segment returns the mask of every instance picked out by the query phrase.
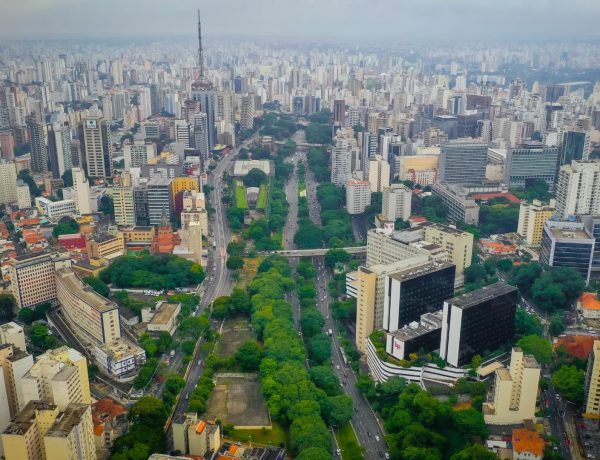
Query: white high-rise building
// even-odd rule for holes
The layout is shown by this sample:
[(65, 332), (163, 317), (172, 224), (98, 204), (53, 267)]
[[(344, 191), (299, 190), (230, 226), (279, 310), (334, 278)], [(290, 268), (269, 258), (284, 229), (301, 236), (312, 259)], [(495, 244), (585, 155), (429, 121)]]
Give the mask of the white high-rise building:
[(381, 155), (377, 155), (369, 160), (369, 170), (368, 177), (372, 192), (382, 192), (383, 188), (389, 186), (390, 180), (390, 166), (387, 160), (385, 160)]
[(31, 196), (29, 186), (22, 181), (18, 179), (16, 188), (17, 200), (17, 205), (19, 209), (26, 209), (31, 208)]
[(82, 168), (72, 168), (73, 184), (73, 192), (76, 210), (79, 215), (91, 214), (92, 212), (90, 196), (90, 185)]
[(59, 123), (55, 123), (48, 126), (48, 150), (51, 169), (55, 177), (60, 177), (64, 174), (66, 170), (71, 169), (73, 165), (72, 160), (71, 146), (72, 138), (70, 127), (67, 125)]
[(353, 171), (357, 171), (361, 169), (360, 158), (360, 150), (356, 141), (353, 137), (353, 129), (343, 129), (338, 132), (335, 141), (335, 145), (332, 149), (331, 158), (331, 182), (340, 187), (345, 186), (351, 178)]
[(190, 124), (185, 120), (176, 120), (174, 128), (175, 128), (175, 141), (184, 145), (185, 148), (191, 148), (190, 139)]
[(559, 173), (556, 197), (556, 214), (561, 218), (565, 219), (572, 215), (577, 215), (600, 214), (600, 161), (574, 161), (569, 165), (562, 166)]
[(149, 163), (147, 162), (156, 156), (156, 145), (153, 143), (147, 143), (143, 141), (135, 141), (134, 144), (127, 144), (123, 146), (124, 156), (124, 164), (126, 171), (133, 167), (140, 167)]
[(11, 162), (0, 161), (0, 203), (7, 205), (17, 202), (17, 192), (16, 188), (17, 184), (17, 176), (15, 163)]
[(387, 187), (383, 187), (382, 194), (382, 213), (386, 221), (390, 221), (394, 222), (398, 219), (407, 220), (411, 214), (411, 208), (412, 192), (405, 184), (392, 184)]
[(358, 180), (350, 180), (346, 185), (346, 208), (348, 213), (352, 215), (364, 213), (366, 207), (370, 205), (371, 201), (371, 196), (370, 185), (368, 181)]

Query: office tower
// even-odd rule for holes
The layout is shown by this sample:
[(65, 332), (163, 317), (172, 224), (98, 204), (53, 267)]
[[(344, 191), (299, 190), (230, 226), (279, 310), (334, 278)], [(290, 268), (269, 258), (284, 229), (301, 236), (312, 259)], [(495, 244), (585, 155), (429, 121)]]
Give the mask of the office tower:
[(12, 321), (7, 323), (0, 325), (0, 344), (10, 344), (22, 350), (26, 351), (26, 343), (25, 338), (24, 331), (23, 327)]
[(369, 160), (368, 169), (368, 175), (371, 188), (371, 192), (382, 192), (383, 188), (389, 186), (390, 182), (390, 166), (386, 159), (385, 159), (379, 155), (377, 155)]
[(129, 94), (125, 91), (120, 91), (111, 95), (111, 109), (112, 115), (114, 120), (120, 120), (124, 118), (125, 112), (130, 105), (130, 101)]
[(80, 215), (92, 214), (91, 204), (90, 189), (89, 183), (85, 175), (85, 172), (80, 168), (72, 168), (73, 186), (73, 190), (76, 212)]
[(42, 252), (36, 252), (15, 257), (12, 261), (12, 265), (10, 269), (11, 277), (11, 287), (12, 293), (15, 298), (18, 309), (26, 307), (33, 307), (42, 303), (55, 301), (57, 297), (56, 291), (55, 274), (56, 269), (70, 266), (70, 258), (62, 256), (56, 253)]
[(112, 188), (112, 196), (114, 205), (115, 221), (117, 225), (135, 225), (134, 189), (130, 186), (117, 186)]
[(446, 115), (438, 115), (433, 117), (431, 123), (433, 128), (437, 128), (444, 133), (447, 138), (451, 140), (457, 138), (458, 120), (456, 116)]
[(48, 171), (48, 160), (47, 143), (48, 139), (47, 130), (45, 123), (38, 122), (33, 117), (29, 117), (27, 121), (27, 125), (31, 150), (31, 168), (33, 173), (42, 173)]
[(23, 394), (26, 402), (37, 400), (44, 400), (55, 404), (60, 411), (64, 411), (70, 403), (91, 404), (90, 390), (86, 358), (76, 350), (66, 346), (62, 346), (38, 356), (34, 364), (23, 376), (21, 382)]
[(600, 272), (600, 215), (591, 216), (590, 214), (586, 216), (581, 216), (580, 218), (588, 235), (595, 240), (593, 255), (592, 260), (592, 268), (591, 266), (592, 276), (596, 272)]
[(68, 125), (58, 123), (48, 124), (48, 156), (53, 177), (58, 178), (62, 176), (67, 170), (71, 169), (73, 165), (71, 147), (72, 140), (71, 131)]
[(367, 159), (373, 157), (378, 154), (379, 149), (378, 144), (379, 146), (378, 135), (373, 135), (366, 131), (362, 131), (362, 154), (363, 162), (366, 163)]
[(123, 70), (121, 61), (117, 60), (115, 60), (111, 62), (110, 68), (113, 85), (122, 85), (123, 83)]
[(147, 183), (147, 199), (148, 219), (150, 225), (159, 225), (162, 219), (163, 209), (167, 214), (169, 221), (172, 216), (172, 210), (171, 183), (172, 179), (165, 178), (161, 175), (154, 175)]
[(488, 145), (471, 141), (454, 141), (446, 143), (441, 146), (441, 150), (439, 164), (439, 178), (440, 182), (452, 183), (475, 184), (481, 184), (485, 179)]
[(303, 106), (304, 102), (302, 96), (294, 96), (292, 102), (292, 110), (295, 116), (300, 116), (304, 114), (304, 110)]
[(469, 197), (467, 191), (457, 184), (438, 183), (432, 185), (432, 194), (440, 197), (442, 201), (448, 208), (448, 217), (456, 221), (462, 221), (470, 225), (478, 225), (479, 219), (479, 207), (475, 201)]
[(556, 215), (561, 218), (565, 219), (572, 215), (600, 214), (600, 161), (574, 161), (569, 165), (565, 165), (560, 168), (556, 196)]
[(81, 142), (79, 139), (72, 139), (71, 144), (71, 160), (73, 166), (84, 167), (84, 160), (82, 159)]
[(520, 348), (512, 347), (509, 369), (502, 367), (495, 371), (491, 402), (485, 402), (482, 407), (485, 423), (495, 425), (506, 425), (521, 424), (525, 421), (533, 421), (536, 417), (536, 405), (541, 368), (533, 356), (525, 355)]
[(181, 223), (181, 228), (185, 230), (193, 223), (199, 224), (203, 235), (208, 234), (208, 215), (205, 206), (205, 200), (204, 193), (199, 192), (193, 191), (182, 191), (182, 211), (180, 215)]
[(584, 397), (585, 415), (592, 418), (598, 418), (600, 415), (600, 340), (595, 340), (593, 346), (592, 351), (589, 356), (585, 380)]
[(13, 134), (9, 131), (0, 131), (0, 146), (1, 158), (7, 160), (14, 160), (14, 151), (15, 145), (14, 138)]
[(547, 220), (544, 224), (541, 243), (540, 257), (539, 259), (541, 263), (551, 267), (569, 267), (574, 269), (579, 272), (585, 281), (589, 283), (591, 272), (595, 246), (595, 238), (587, 230), (582, 221), (561, 221)]
[(207, 113), (201, 112), (194, 115), (193, 124), (193, 132), (194, 148), (199, 151), (201, 159), (205, 160), (208, 158), (210, 150), (210, 129), (208, 123)]
[[(393, 223), (385, 223), (383, 229), (372, 229), (367, 232), (367, 247), (366, 266), (370, 267), (381, 264), (389, 264), (409, 259), (415, 256), (424, 254), (417, 247), (409, 245), (397, 238), (393, 230), (394, 226)], [(425, 261), (429, 259), (425, 257)]]
[(541, 145), (526, 145), (516, 148), (508, 149), (505, 166), (504, 181), (511, 186), (524, 187), (533, 179), (538, 179), (546, 181), (551, 188), (554, 187), (554, 183), (556, 176), (556, 166), (558, 159), (559, 149), (554, 147), (547, 147)]
[(123, 148), (124, 156), (124, 164), (126, 171), (134, 167), (140, 167), (148, 163), (150, 159), (156, 157), (156, 145), (153, 143), (142, 141), (135, 141), (134, 144), (125, 144)]
[[(333, 115), (333, 119), (334, 125), (345, 127), (345, 100), (341, 99), (334, 100)], [(349, 125), (352, 127), (353, 125)]]
[(79, 140), (83, 140), (84, 158), (84, 167), (89, 177), (105, 179), (111, 176), (112, 156), (112, 142), (109, 124), (105, 120), (100, 117), (89, 117), (84, 119), (80, 128), (82, 132)]
[(438, 181), (439, 161), (439, 155), (424, 154), (410, 155), (403, 154), (394, 156), (396, 164), (394, 165), (393, 172), (394, 177), (398, 176), (400, 180), (410, 180), (416, 184), (425, 185), (431, 185)]
[(340, 187), (345, 186), (347, 182), (351, 179), (351, 175), (353, 171), (360, 170), (359, 150), (356, 141), (352, 136), (351, 132), (340, 130), (335, 139), (335, 144), (332, 149), (331, 158), (331, 182)]
[(17, 203), (17, 175), (15, 163), (0, 160), (0, 203), (6, 205)]
[(429, 262), (386, 275), (385, 287), (383, 329), (393, 332), (412, 322), (418, 321), (423, 314), (437, 311), (442, 308), (444, 300), (451, 298), (454, 292), (455, 272), (455, 265), (445, 262), (435, 262)]
[(588, 160), (591, 148), (590, 133), (583, 131), (566, 131), (562, 133), (562, 144), (560, 145), (559, 166), (568, 165), (573, 161)]
[(519, 297), (518, 290), (514, 287), (501, 283), (496, 283), (451, 299), (444, 301), (442, 331), (440, 349), (440, 357), (453, 366), (457, 367), (470, 363), (473, 357), (478, 354), (482, 354), (485, 350), (493, 350), (513, 340), (515, 331), (515, 323), (516, 306)]
[(190, 141), (190, 123), (184, 120), (175, 120), (175, 141), (184, 145), (185, 148), (191, 148)]
[(151, 140), (158, 140), (160, 137), (160, 127), (158, 121), (148, 120), (143, 122), (140, 128), (140, 133), (142, 137), (146, 140), (150, 139)]
[(135, 217), (136, 225), (141, 226), (145, 226), (149, 225), (148, 212), (148, 187), (147, 189), (148, 179), (146, 178), (141, 178), (138, 185), (134, 189), (134, 205)]
[(555, 200), (550, 200), (550, 204), (544, 204), (539, 200), (533, 200), (532, 203), (522, 202), (520, 206), (517, 233), (524, 238), (528, 245), (537, 246), (541, 244), (544, 222), (552, 217), (555, 211)]
[(65, 459), (96, 460), (96, 452), (94, 442), (93, 425), (91, 413), (91, 408), (89, 404), (71, 404), (60, 412), (57, 406), (46, 401), (31, 401), (18, 415), (15, 419), (2, 433), (2, 442), (5, 448), (6, 460), (20, 460), (24, 459), (41, 460), (61, 460)]
[(251, 130), (253, 129), (254, 121), (254, 94), (249, 94), (242, 97), (241, 106), (240, 128), (242, 131)]
[(348, 126), (350, 127), (354, 127), (360, 125), (360, 110), (356, 107), (352, 106), (348, 108)]
[[(9, 420), (17, 415), (28, 402), (25, 398), (22, 385), (22, 378), (33, 365), (33, 356), (28, 354), (24, 348), (22, 349), (9, 343), (5, 343), (0, 346), (0, 366), (2, 370), (1, 378), (3, 379), (4, 387), (6, 389), (7, 403), (9, 411)], [(7, 418), (3, 415), (2, 419)]]
[(394, 222), (398, 219), (407, 220), (411, 214), (411, 208), (412, 192), (408, 187), (403, 184), (392, 184), (389, 186), (382, 188), (382, 213), (386, 221)]
[(352, 215), (364, 213), (366, 207), (370, 205), (371, 201), (371, 195), (370, 184), (368, 181), (356, 180), (350, 180), (346, 185), (346, 208), (348, 213)]

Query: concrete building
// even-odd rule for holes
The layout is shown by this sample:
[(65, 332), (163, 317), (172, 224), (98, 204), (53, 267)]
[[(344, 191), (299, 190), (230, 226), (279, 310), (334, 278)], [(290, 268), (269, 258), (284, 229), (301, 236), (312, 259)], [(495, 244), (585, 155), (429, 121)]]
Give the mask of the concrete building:
[(553, 188), (556, 175), (556, 170), (559, 153), (559, 149), (554, 147), (547, 147), (541, 144), (534, 144), (530, 145), (523, 145), (517, 148), (508, 149), (504, 171), (504, 182), (510, 186), (519, 187), (525, 187), (528, 181), (535, 179), (545, 180), (549, 186)]
[(581, 314), (584, 319), (591, 319), (596, 320), (600, 319), (600, 300), (596, 294), (592, 292), (583, 292), (579, 298), (577, 299), (576, 306), (578, 313)]
[(11, 283), (11, 292), (15, 298), (18, 309), (26, 307), (33, 307), (41, 303), (56, 301), (57, 295), (55, 277), (56, 270), (65, 267), (69, 267), (71, 263), (68, 256), (61, 256), (57, 253), (40, 252), (26, 254), (13, 259), (10, 269)]
[(436, 350), (439, 346), (441, 336), (442, 316), (442, 310), (439, 311), (423, 314), (418, 322), (412, 322), (395, 331), (387, 333), (386, 338), (386, 352), (390, 355), (399, 360), (408, 359), (412, 353), (419, 353), (425, 350)]
[(17, 173), (15, 163), (11, 162), (2, 161), (0, 163), (0, 204), (9, 205), (17, 202)]
[(544, 224), (546, 220), (550, 219), (554, 215), (555, 209), (555, 200), (550, 200), (550, 204), (544, 204), (538, 200), (533, 200), (532, 203), (522, 202), (520, 206), (517, 233), (524, 238), (527, 244), (533, 246), (539, 246), (541, 242)]
[(405, 184), (392, 184), (389, 186), (382, 189), (382, 213), (386, 221), (395, 222), (398, 218), (407, 221), (411, 214), (412, 191)]
[(544, 451), (546, 447), (546, 442), (538, 432), (525, 428), (520, 428), (516, 429), (513, 429), (512, 438), (512, 460), (542, 460), (544, 456)]
[(584, 399), (585, 414), (590, 417), (596, 418), (600, 418), (600, 340), (595, 340), (592, 351), (589, 356), (585, 380), (584, 395), (585, 401)]
[(72, 140), (72, 133), (69, 125), (61, 123), (48, 124), (47, 130), (48, 134), (48, 157), (52, 174), (54, 178), (60, 178), (65, 172), (73, 167), (71, 146)]
[(331, 182), (338, 187), (344, 186), (352, 178), (352, 172), (362, 170), (360, 150), (354, 137), (354, 133), (352, 129), (342, 129), (338, 131), (331, 154)]
[(73, 193), (76, 211), (80, 215), (92, 214), (92, 209), (89, 183), (82, 168), (76, 167), (72, 168), (73, 186)]
[(495, 371), (495, 379), (490, 402), (484, 403), (482, 409), (486, 424), (501, 425), (521, 424), (525, 421), (531, 421), (535, 420), (536, 405), (541, 368), (533, 356), (525, 355), (520, 348), (512, 348), (509, 370), (503, 367)]
[(439, 245), (445, 249), (447, 254), (446, 260), (456, 266), (456, 270), (457, 276), (463, 274), (464, 270), (471, 265), (474, 238), (472, 234), (449, 226), (427, 222), (419, 226), (424, 232), (423, 239), (427, 242)]
[(199, 192), (200, 190), (199, 182), (198, 177), (176, 177), (171, 182), (171, 189), (172, 203), (173, 209), (177, 208), (176, 204), (178, 199), (182, 196), (184, 191), (192, 191)]
[(24, 332), (23, 327), (12, 321), (7, 323), (0, 325), (0, 344), (10, 344), (24, 351), (26, 350), (26, 344)]
[(168, 302), (164, 301), (159, 301), (154, 308), (142, 308), (142, 322), (147, 323), (147, 332), (159, 334), (163, 332), (167, 332), (172, 336), (176, 331), (178, 324), (177, 318), (181, 310), (181, 303)]
[(485, 143), (474, 142), (473, 140), (457, 140), (442, 144), (439, 163), (439, 181), (449, 183), (474, 184), (480, 184), (485, 180), (485, 176), (487, 160), (488, 145)]
[(442, 330), (440, 346), (440, 357), (449, 364), (456, 367), (470, 363), (474, 355), (482, 353), (486, 350), (494, 349), (514, 338), (516, 305), (518, 301), (518, 289), (502, 283), (496, 283), (448, 300), (444, 302)]
[(79, 139), (83, 141), (85, 165), (86, 170), (89, 177), (106, 179), (111, 176), (112, 160), (112, 143), (110, 125), (106, 120), (100, 117), (88, 117), (82, 120), (80, 127), (80, 134)]
[(271, 175), (271, 165), (269, 160), (237, 160), (234, 162), (233, 173), (233, 177), (243, 177), (248, 174), (249, 171), (253, 169), (259, 169), (267, 175)]
[(48, 171), (48, 136), (46, 124), (38, 121), (31, 117), (29, 117), (27, 121), (27, 127), (29, 136), (29, 140), (31, 148), (31, 168), (33, 173), (40, 173)]
[(205, 456), (208, 452), (215, 453), (219, 450), (221, 443), (220, 430), (219, 425), (212, 423), (208, 423), (199, 419), (197, 413), (186, 413), (174, 418), (172, 426), (173, 442), (174, 449), (182, 453), (197, 456)]
[(115, 221), (117, 225), (135, 225), (135, 210), (134, 189), (130, 186), (121, 186), (111, 188), (115, 214)]
[(163, 177), (159, 175), (155, 175), (147, 183), (147, 204), (149, 224), (152, 225), (160, 225), (164, 211), (167, 215), (169, 221), (172, 217), (172, 207), (171, 184), (172, 179)]
[(32, 203), (30, 191), (29, 186), (22, 181), (17, 179), (16, 191), (17, 199), (17, 205), (20, 210), (24, 209), (28, 209), (32, 207)]
[(574, 161), (569, 165), (561, 166), (559, 173), (556, 196), (556, 213), (558, 217), (565, 219), (572, 215), (600, 214), (600, 161)]
[(64, 346), (45, 353), (37, 357), (35, 364), (23, 376), (21, 382), (23, 394), (26, 402), (37, 400), (42, 400), (50, 402), (56, 405), (59, 411), (64, 411), (70, 403), (91, 404), (90, 389), (86, 358), (80, 353), (74, 349)]
[(375, 157), (370, 159), (368, 165), (368, 178), (371, 188), (371, 192), (382, 192), (383, 188), (389, 186), (390, 182), (390, 166), (387, 160), (381, 156), (377, 155)]
[(346, 185), (346, 208), (348, 213), (352, 215), (361, 214), (365, 211), (365, 208), (371, 204), (371, 187), (369, 181), (355, 180), (349, 180)]
[(41, 214), (49, 218), (50, 220), (57, 221), (64, 216), (71, 216), (76, 213), (76, 205), (74, 200), (70, 199), (56, 201), (52, 201), (43, 197), (35, 197), (35, 203), (36, 207)]
[(250, 94), (242, 96), (241, 103), (240, 128), (243, 131), (248, 130), (252, 130), (254, 125), (254, 94)]
[(438, 154), (428, 154), (406, 155), (402, 155), (397, 158), (392, 172), (394, 176), (398, 176), (399, 180), (410, 180), (423, 186), (433, 184), (438, 180), (439, 174), (439, 162), (440, 156), (438, 151)]
[(125, 169), (128, 170), (133, 167), (140, 167), (148, 163), (150, 159), (156, 157), (156, 146), (154, 143), (142, 141), (135, 141), (134, 144), (125, 144), (123, 147)]
[(540, 263), (552, 267), (570, 267), (579, 272), (587, 283), (589, 283), (594, 258), (595, 246), (595, 239), (587, 230), (584, 224), (579, 221), (565, 221), (547, 220), (544, 225), (541, 243), (540, 258)]
[(125, 254), (125, 241), (122, 234), (113, 235), (108, 233), (102, 233), (93, 236), (86, 241), (86, 248), (89, 257), (100, 259), (104, 258), (110, 260)]
[(442, 201), (448, 208), (448, 216), (452, 219), (458, 221), (462, 221), (470, 225), (478, 225), (479, 219), (479, 207), (475, 201), (468, 197), (468, 193), (463, 189), (455, 184), (444, 184), (440, 183), (432, 185), (432, 193), (440, 197)]
[[(19, 413), (28, 402), (23, 391), (22, 382), (22, 378), (34, 364), (33, 356), (27, 353), (25, 349), (21, 349), (9, 343), (0, 344), (0, 366), (2, 369), (0, 390), (5, 389), (5, 395), (0, 391), (0, 422), (5, 428), (7, 423)], [(8, 407), (8, 413), (6, 412)]]

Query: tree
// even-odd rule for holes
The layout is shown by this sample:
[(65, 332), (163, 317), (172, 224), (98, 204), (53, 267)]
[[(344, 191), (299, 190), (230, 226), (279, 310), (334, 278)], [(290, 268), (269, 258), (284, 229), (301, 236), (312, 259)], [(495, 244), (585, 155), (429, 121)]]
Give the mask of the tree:
[(313, 447), (318, 447), (329, 451), (331, 448), (331, 436), (327, 428), (319, 416), (305, 416), (296, 418), (291, 424), (289, 431), (291, 451), (296, 455), (305, 449)]
[(551, 335), (556, 337), (560, 335), (564, 332), (566, 328), (563, 315), (559, 313), (555, 313), (557, 314), (552, 315), (549, 326), (549, 331)]
[(230, 270), (237, 270), (242, 269), (244, 265), (244, 261), (242, 257), (238, 256), (230, 256), (229, 258), (228, 256), (226, 263), (226, 267)]
[(478, 264), (472, 264), (464, 270), (465, 280), (468, 283), (474, 283), (486, 278), (486, 271), (484, 267)]
[(322, 407), (322, 415), (329, 425), (337, 426), (341, 426), (349, 422), (352, 417), (353, 409), (353, 402), (350, 396), (344, 395), (339, 395), (335, 396), (330, 396), (323, 400)]
[(114, 217), (114, 202), (112, 197), (108, 195), (104, 195), (101, 199), (98, 208), (98, 210), (104, 214), (104, 215)]
[(585, 374), (583, 370), (577, 369), (575, 366), (567, 365), (559, 368), (552, 376), (552, 383), (556, 390), (569, 401), (579, 406), (583, 402), (584, 394), (584, 378)]
[(333, 269), (337, 263), (346, 263), (350, 260), (350, 256), (348, 252), (343, 249), (330, 249), (325, 255), (325, 264), (328, 268)]
[(453, 455), (452, 454), (451, 460), (498, 460), (498, 456), (494, 453), (490, 451), (482, 445), (476, 444), (468, 447)]
[(309, 369), (310, 377), (314, 384), (318, 387), (324, 390), (330, 396), (339, 394), (340, 390), (340, 383), (337, 377), (333, 373), (332, 369), (328, 366), (321, 365), (319, 366), (311, 366)]
[(93, 276), (83, 277), (83, 281), (91, 287), (95, 291), (102, 296), (106, 298), (110, 296), (110, 290), (108, 286), (100, 279)]
[(30, 174), (29, 170), (26, 169), (19, 171), (19, 172), (17, 177), (27, 184), (30, 190), (31, 197), (38, 197), (41, 195), (41, 191)]
[(80, 228), (78, 223), (73, 219), (68, 217), (64, 217), (58, 223), (53, 230), (53, 236), (56, 238), (61, 235), (78, 233)]
[(296, 456), (296, 460), (334, 460), (330, 453), (326, 450), (322, 448), (318, 447), (309, 447), (309, 448), (302, 450), (298, 456)]
[(311, 359), (312, 359), (318, 363), (324, 363), (330, 360), (331, 356), (331, 343), (329, 337), (326, 335), (321, 333), (314, 336), (309, 340), (308, 344), (308, 348)]
[(3, 323), (8, 322), (13, 320), (15, 316), (15, 312), (14, 314), (16, 304), (15, 300), (12, 294), (0, 294), (0, 321)]
[(524, 309), (518, 308), (516, 312), (515, 319), (515, 326), (516, 334), (520, 336), (532, 335), (536, 335), (541, 336), (543, 333), (543, 326), (540, 320), (537, 316), (530, 314)]
[(258, 370), (262, 357), (262, 351), (256, 341), (246, 341), (237, 351), (235, 355), (235, 361), (244, 372), (253, 372)]
[(151, 396), (144, 396), (137, 401), (131, 408), (129, 412), (129, 418), (132, 422), (148, 426), (158, 426), (162, 428), (166, 421), (168, 416), (166, 408), (163, 402), (158, 398)]
[(534, 356), (539, 363), (546, 364), (550, 363), (552, 358), (552, 344), (546, 339), (542, 337), (534, 335), (523, 336), (517, 343), (517, 346), (521, 348), (525, 354), (530, 354)]
[(64, 186), (67, 187), (72, 187), (73, 185), (73, 178), (72, 169), (68, 169), (63, 173), (62, 177)]
[(247, 187), (260, 187), (261, 184), (267, 181), (267, 176), (265, 172), (260, 169), (256, 168), (252, 168), (243, 178), (243, 184)]
[(512, 268), (513, 266), (513, 262), (509, 259), (502, 259), (498, 261), (497, 265), (498, 269), (505, 273), (509, 272)]

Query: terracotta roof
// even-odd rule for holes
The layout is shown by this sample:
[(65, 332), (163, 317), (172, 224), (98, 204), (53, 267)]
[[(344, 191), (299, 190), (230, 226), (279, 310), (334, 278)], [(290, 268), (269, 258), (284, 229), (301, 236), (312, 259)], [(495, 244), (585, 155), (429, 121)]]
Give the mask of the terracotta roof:
[(594, 336), (576, 335), (578, 336), (568, 335), (558, 338), (554, 347), (555, 349), (563, 346), (568, 354), (585, 360), (593, 349), (594, 341), (598, 339)]
[(543, 455), (545, 444), (545, 442), (537, 432), (525, 428), (513, 429), (512, 444), (513, 442), (513, 450), (518, 453), (523, 453), (527, 452), (539, 457)]
[(195, 431), (199, 434), (202, 433), (206, 425), (207, 424), (203, 421), (200, 421), (197, 426)]
[(578, 301), (584, 309), (591, 310), (600, 310), (600, 300), (597, 295), (591, 292), (584, 292), (578, 299)]
[(94, 433), (96, 436), (100, 436), (103, 434), (104, 430), (104, 429), (103, 425), (94, 425)]

